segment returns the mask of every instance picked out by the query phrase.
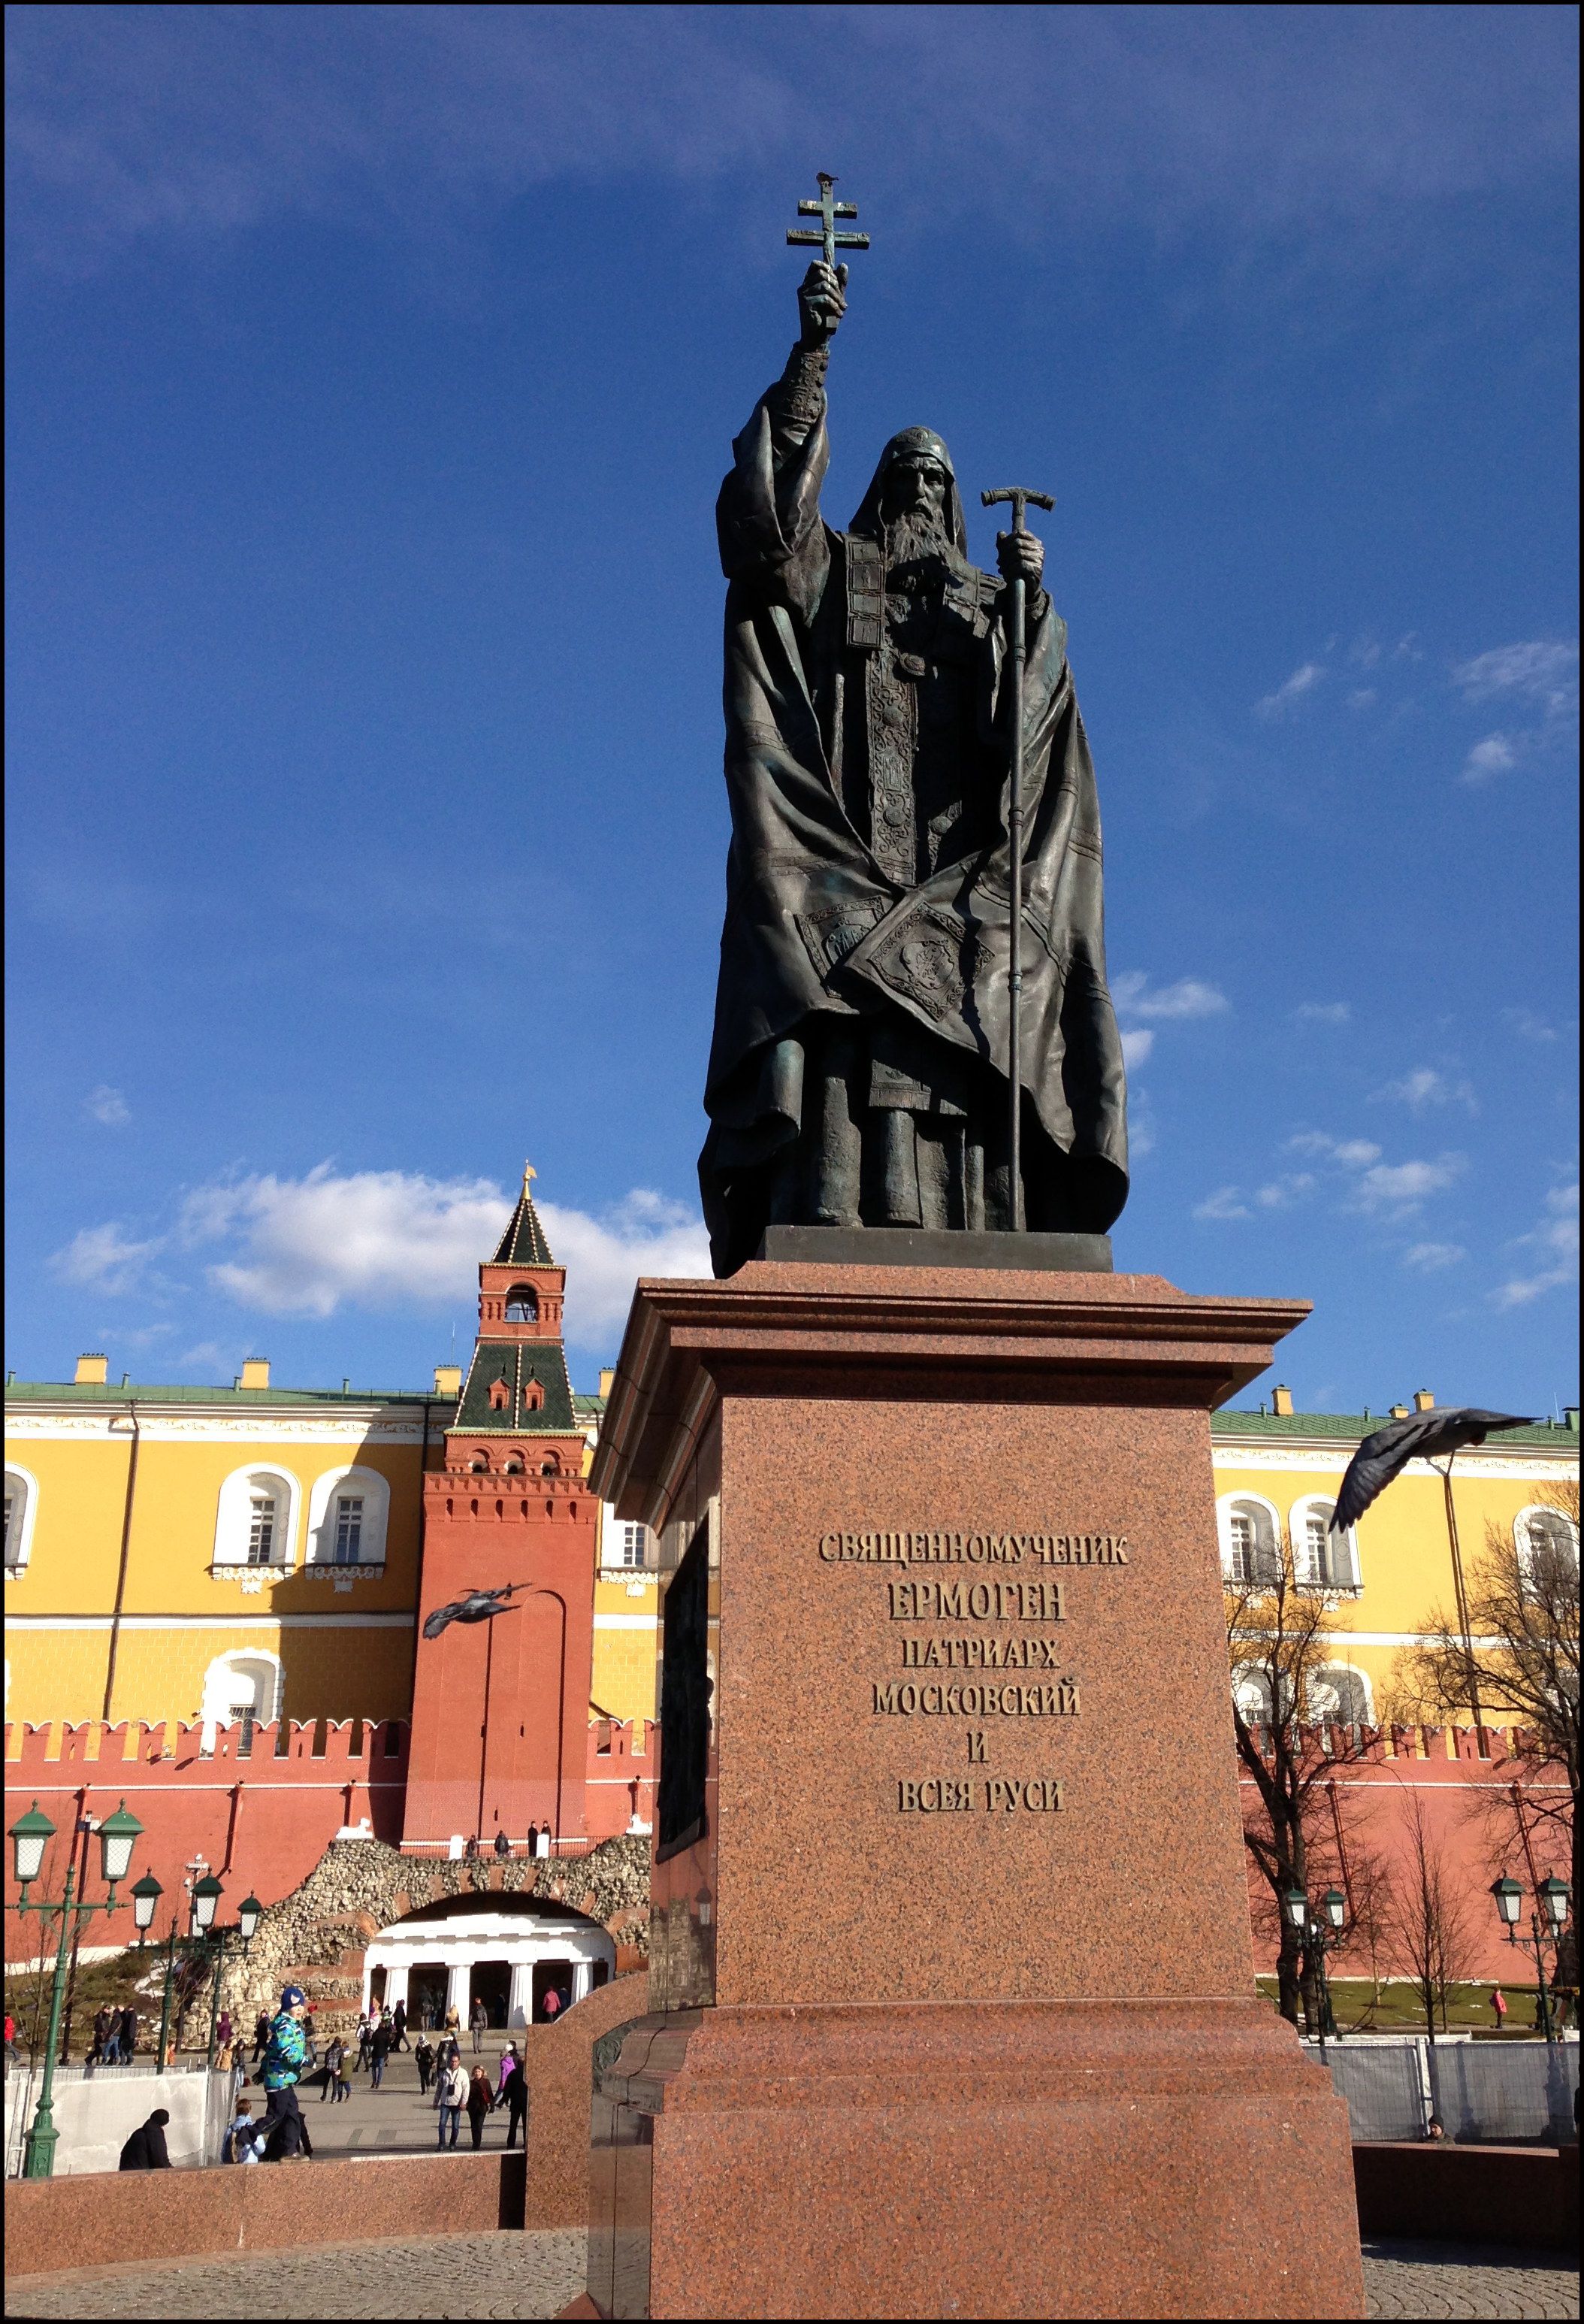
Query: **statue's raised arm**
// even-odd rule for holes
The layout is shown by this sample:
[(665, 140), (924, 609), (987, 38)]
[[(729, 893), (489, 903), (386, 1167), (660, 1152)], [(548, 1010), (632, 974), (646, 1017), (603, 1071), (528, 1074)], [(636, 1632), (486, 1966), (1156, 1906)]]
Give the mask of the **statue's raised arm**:
[(780, 378), (767, 389), (733, 446), (734, 467), (723, 484), (717, 504), (717, 527), (723, 568), (728, 580), (760, 584), (778, 594), (807, 621), (816, 613), (830, 566), (818, 499), (829, 457), (824, 425), (825, 383), (831, 344), (845, 309), (846, 267), (814, 262), (798, 290), (800, 332)]

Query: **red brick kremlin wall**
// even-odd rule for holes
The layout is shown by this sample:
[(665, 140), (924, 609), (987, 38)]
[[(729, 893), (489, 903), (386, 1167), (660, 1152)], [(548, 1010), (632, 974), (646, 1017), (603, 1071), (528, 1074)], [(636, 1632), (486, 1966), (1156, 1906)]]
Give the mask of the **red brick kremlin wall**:
[[(58, 1828), (39, 1891), (52, 1898), (60, 1894), (65, 1848), (76, 1814), (105, 1817), (123, 1800), (145, 1827), (134, 1854), (134, 1877), (152, 1871), (163, 1888), (154, 1932), (163, 1938), (174, 1907), (186, 1925), (185, 1868), (200, 1855), (226, 1885), (219, 1920), (234, 1922), (235, 1906), (251, 1892), (271, 1905), (298, 1888), (319, 1861), (337, 1830), (367, 1821), (375, 1840), (401, 1844), (409, 1768), (409, 1722), (320, 1722), (276, 1723), (256, 1724), (245, 1757), (242, 1726), (216, 1726), (207, 1753), (202, 1725), (87, 1722), (6, 1726), (6, 1826), (36, 1800)], [(584, 1729), (581, 1764), (590, 1845), (622, 1833), (633, 1818), (652, 1824), (658, 1736), (651, 1722), (604, 1721)], [(41, 1948), (37, 1917), (18, 1921), (7, 1848), (5, 1959), (33, 1958)], [(84, 1925), (84, 1943), (134, 1941), (130, 1909), (108, 1924)], [(103, 1896), (97, 1850), (90, 1855), (89, 1898)]]

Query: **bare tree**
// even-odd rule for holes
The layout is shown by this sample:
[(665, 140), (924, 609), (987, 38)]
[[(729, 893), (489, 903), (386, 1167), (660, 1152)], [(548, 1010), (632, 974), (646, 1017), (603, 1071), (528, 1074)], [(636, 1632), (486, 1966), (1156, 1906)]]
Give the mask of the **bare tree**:
[(1471, 1646), (1438, 1605), (1427, 1617), (1422, 1639), (1400, 1655), (1393, 1674), (1394, 1694), (1416, 1716), (1440, 1724), (1449, 1717), (1468, 1716), (1473, 1701), (1516, 1726), (1513, 1808), (1524, 1844), (1570, 1864), (1574, 1897), (1579, 1896), (1579, 1487), (1577, 1480), (1540, 1489), (1543, 1520), (1530, 1523), (1523, 1544), (1500, 1524), (1487, 1524), (1482, 1550), (1466, 1580)]
[(1279, 1932), (1277, 1970), (1280, 2012), (1296, 2026), (1301, 2001), (1311, 2030), (1318, 2028), (1321, 2002), (1302, 1937), (1283, 1909), (1284, 1895), (1294, 1886), (1309, 1893), (1329, 1859), (1322, 1803), (1314, 1795), (1340, 1765), (1360, 1757), (1372, 1732), (1351, 1723), (1320, 1727), (1312, 1722), (1316, 1684), (1331, 1660), (1337, 1623), (1335, 1593), (1298, 1577), (1290, 1541), (1284, 1532), (1275, 1543), (1251, 1546), (1244, 1573), (1229, 1575), (1224, 1588), (1236, 1745), (1258, 1803), (1244, 1818), (1245, 1845), (1268, 1887)]
[(1448, 2031), (1447, 1999), (1450, 1985), (1465, 1980), (1477, 1956), (1473, 1924), (1477, 1901), (1465, 1881), (1460, 1881), (1450, 1864), (1442, 1843), (1427, 1821), (1419, 1793), (1406, 1790), (1406, 1845), (1403, 1868), (1394, 1887), (1392, 1933), (1395, 1947), (1419, 1996), (1430, 2040), (1434, 2043), (1437, 2011), (1442, 2033)]

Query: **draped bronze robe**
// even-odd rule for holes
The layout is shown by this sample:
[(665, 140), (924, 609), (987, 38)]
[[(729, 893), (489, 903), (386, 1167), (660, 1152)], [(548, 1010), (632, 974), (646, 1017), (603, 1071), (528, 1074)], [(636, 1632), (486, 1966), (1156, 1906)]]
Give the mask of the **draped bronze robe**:
[[(1005, 1229), (1011, 1222), (1006, 1137), (1009, 925), (1005, 585), (970, 565), (955, 479), (948, 490), (949, 549), (910, 567), (888, 562), (879, 498), (886, 466), (900, 447), (923, 444), (950, 469), (944, 447), (920, 429), (894, 439), (846, 535), (823, 522), (818, 497), (828, 458), (822, 383), (796, 349), (787, 374), (756, 406), (720, 495), (716, 517), (728, 591), (725, 622), (725, 770), (733, 825), (700, 1181), (717, 1275), (751, 1258), (769, 1222)], [(1031, 593), (1025, 689), (1025, 896), (1021, 999), (1025, 1221), (1029, 1229), (1104, 1231), (1127, 1198), (1126, 1093), (1120, 1043), (1105, 976), (1101, 834), (1093, 769), (1065, 657), (1065, 627), (1043, 590)]]

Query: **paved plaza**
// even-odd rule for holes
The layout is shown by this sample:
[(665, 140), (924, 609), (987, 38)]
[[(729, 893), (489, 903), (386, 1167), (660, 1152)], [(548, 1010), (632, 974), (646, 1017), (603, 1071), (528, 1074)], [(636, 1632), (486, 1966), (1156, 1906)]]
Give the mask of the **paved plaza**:
[[(565, 2308), (585, 2287), (585, 2237), (578, 2230), (551, 2230), (345, 2243), (301, 2250), (218, 2255), (154, 2266), (124, 2265), (9, 2280), (5, 2314), (29, 2318), (287, 2319), (548, 2319)], [(1369, 2314), (1381, 2318), (1557, 2319), (1579, 2317), (1579, 2275), (1548, 2253), (1373, 2241), (1366, 2246), (1365, 2270)]]

